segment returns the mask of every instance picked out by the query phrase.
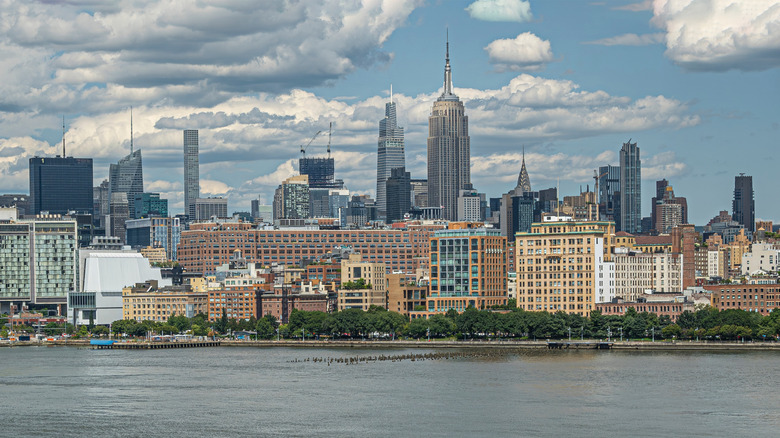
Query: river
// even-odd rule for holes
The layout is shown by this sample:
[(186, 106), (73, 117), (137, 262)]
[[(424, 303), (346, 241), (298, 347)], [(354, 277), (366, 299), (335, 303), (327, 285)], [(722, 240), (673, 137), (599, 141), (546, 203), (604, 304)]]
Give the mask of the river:
[(369, 362), (356, 365), (305, 361), (311, 357), (334, 358), (427, 353), (423, 350), (298, 349), (294, 348), (215, 348), (131, 351), (59, 347), (0, 348), (1, 434), (10, 437), (43, 436), (186, 436), (343, 437), (566, 436), (647, 437), (664, 436), (777, 436), (780, 426), (780, 397), (772, 377), (780, 361), (777, 352), (669, 352), (572, 350), (554, 351), (528, 350), (490, 357), (465, 357), (442, 360)]

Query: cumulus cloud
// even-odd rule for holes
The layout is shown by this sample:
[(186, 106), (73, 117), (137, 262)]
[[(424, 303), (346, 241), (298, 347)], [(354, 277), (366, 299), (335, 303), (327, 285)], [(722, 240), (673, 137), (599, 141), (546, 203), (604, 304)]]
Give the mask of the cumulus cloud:
[(682, 67), (692, 71), (763, 70), (780, 66), (780, 3), (773, 0), (754, 0), (741, 2), (730, 0), (655, 0), (653, 7), (654, 16), (650, 22), (666, 32), (666, 56)]
[(529, 2), (525, 0), (477, 0), (471, 4), (465, 9), (472, 18), (485, 21), (512, 22), (526, 22), (532, 19)]
[(642, 178), (645, 180), (656, 180), (678, 176), (685, 174), (688, 169), (687, 165), (679, 160), (674, 151), (666, 151), (642, 160)]
[(642, 0), (644, 1), (637, 2), (615, 7), (612, 9), (619, 10), (629, 11), (633, 12), (648, 11), (652, 9), (652, 0)]
[(192, 2), (188, 0), (139, 1), (133, 2), (109, 1), (30, 2), (19, 0), (3, 0), (0, 18), (0, 56), (5, 66), (0, 72), (0, 111), (16, 111), (20, 109), (58, 113), (102, 111), (119, 101), (125, 104), (191, 104), (207, 106), (222, 102), (236, 94), (261, 91), (283, 92), (293, 88), (321, 85), (342, 77), (356, 70), (386, 63), (393, 56), (380, 48), (394, 31), (405, 23), (409, 15), (423, 0), (290, 2), (283, 0), (268, 0), (261, 4), (238, 2)]
[(492, 42), (484, 48), (488, 53), (490, 62), (493, 63), (498, 71), (504, 71), (508, 70), (517, 71), (533, 71), (542, 69), (546, 64), (554, 60), (549, 41), (540, 39), (539, 37), (529, 32), (525, 32), (512, 39), (500, 39)]
[(629, 46), (642, 46), (663, 43), (665, 40), (665, 34), (661, 33), (643, 34), (640, 35), (631, 33), (630, 33), (583, 43), (588, 44), (610, 46), (620, 45)]

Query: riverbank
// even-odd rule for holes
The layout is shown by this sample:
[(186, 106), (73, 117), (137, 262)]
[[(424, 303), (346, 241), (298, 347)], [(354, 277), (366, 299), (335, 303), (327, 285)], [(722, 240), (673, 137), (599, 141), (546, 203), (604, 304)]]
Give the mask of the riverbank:
[[(313, 340), (302, 341), (298, 340), (280, 340), (238, 341), (222, 340), (221, 345), (227, 347), (248, 347), (263, 348), (282, 347), (293, 348), (376, 349), (397, 349), (420, 348), (461, 349), (466, 348), (515, 350), (532, 349), (548, 349), (548, 341), (476, 341), (424, 340), (396, 340), (392, 341), (334, 340), (323, 341)], [(780, 351), (780, 342), (734, 342), (682, 341), (673, 342), (665, 341), (609, 341), (612, 350), (685, 351)], [(49, 347), (64, 346), (89, 347), (90, 340), (62, 340), (39, 342), (32, 341), (16, 342), (0, 342), (0, 347), (23, 347), (28, 346)], [(554, 342), (564, 345), (563, 349), (593, 349), (599, 341), (568, 341), (563, 340)]]

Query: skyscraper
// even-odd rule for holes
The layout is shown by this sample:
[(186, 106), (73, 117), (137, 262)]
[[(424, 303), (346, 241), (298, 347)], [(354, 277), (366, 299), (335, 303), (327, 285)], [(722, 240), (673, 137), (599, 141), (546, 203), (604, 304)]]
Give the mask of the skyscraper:
[(523, 149), (523, 155), (521, 169), (518, 178), (517, 186), (514, 190), (516, 196), (531, 192), (531, 187), (530, 178), (527, 171), (526, 166), (524, 154), (524, 147)]
[(386, 179), (385, 183), (386, 189), (386, 219), (387, 223), (403, 220), (404, 216), (411, 208), (411, 194), (410, 173), (405, 171), (404, 167), (392, 168), (390, 177)]
[(598, 174), (598, 181), (599, 213), (602, 219), (610, 220), (616, 222), (616, 229), (621, 230), (620, 219), (620, 210), (619, 206), (620, 202), (620, 166), (607, 165), (599, 167)]
[(132, 151), (132, 141), (131, 144), (131, 153), (120, 160), (115, 164), (111, 164), (109, 170), (109, 191), (111, 196), (115, 193), (125, 193), (127, 198), (130, 217), (133, 218), (135, 213), (135, 201), (136, 195), (143, 193), (143, 172), (141, 150)]
[(747, 176), (742, 173), (735, 177), (735, 181), (734, 196), (732, 206), (733, 216), (733, 220), (744, 226), (745, 229), (751, 233), (755, 231), (755, 210), (754, 195), (752, 183), (752, 176)]
[(444, 89), (442, 94), (433, 105), (429, 121), (429, 134), (427, 142), (428, 154), (428, 206), (440, 206), (444, 208), (441, 218), (449, 220), (457, 220), (457, 200), (461, 189), (466, 189), (470, 183), (470, 140), (468, 132), (468, 118), (465, 114), (464, 105), (452, 91), (452, 79), (449, 58), (449, 45), (447, 41), (446, 50), (444, 80)]
[(44, 211), (54, 214), (66, 214), (70, 211), (89, 214), (93, 214), (93, 162), (91, 158), (58, 157), (49, 158), (35, 157), (29, 159), (29, 175), (30, 187), (29, 210), (27, 214), (37, 215)]
[(404, 128), (397, 126), (396, 109), (396, 104), (393, 100), (392, 96), (392, 87), (391, 85), (390, 98), (390, 102), (386, 103), (385, 116), (379, 123), (379, 132), (377, 158), (377, 179), (376, 202), (380, 217), (385, 217), (387, 211), (386, 188), (386, 181), (391, 175), (392, 170), (396, 168), (405, 168), (404, 135)]
[(623, 144), (620, 153), (620, 220), (621, 230), (630, 233), (640, 233), (642, 229), (641, 218), (641, 167), (640, 150), (636, 143), (631, 143), (629, 139), (629, 142)]
[(190, 220), (194, 220), (196, 215), (195, 206), (195, 200), (200, 197), (199, 188), (199, 151), (198, 130), (183, 130), (184, 176), (184, 203), (185, 213), (189, 216)]

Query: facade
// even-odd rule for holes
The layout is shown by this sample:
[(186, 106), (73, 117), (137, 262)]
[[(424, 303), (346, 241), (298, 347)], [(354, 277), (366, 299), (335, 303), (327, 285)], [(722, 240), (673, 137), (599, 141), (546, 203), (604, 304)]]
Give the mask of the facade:
[(659, 316), (668, 316), (673, 323), (684, 311), (695, 312), (695, 302), (687, 297), (679, 294), (666, 293), (660, 294), (653, 293), (651, 294), (644, 294), (639, 297), (637, 301), (625, 301), (621, 299), (615, 300), (614, 302), (600, 303), (596, 304), (596, 310), (601, 311), (602, 315), (624, 315), (629, 309), (633, 309), (638, 313), (646, 312), (655, 314)]
[(200, 198), (199, 185), (199, 143), (198, 130), (183, 130), (183, 137), (184, 175), (184, 205), (185, 209), (184, 213), (193, 221), (196, 216), (195, 200)]
[(307, 175), (309, 187), (315, 189), (341, 189), (344, 185), (343, 180), (335, 180), (335, 163), (333, 158), (329, 157), (325, 158), (300, 158), (299, 161), (300, 176)]
[(469, 308), (486, 309), (494, 305), (503, 305), (507, 303), (507, 249), (506, 238), (497, 230), (482, 228), (467, 228), (471, 224), (459, 223), (450, 223), (450, 229), (435, 232), (430, 239), (430, 281), (427, 308), (428, 312), (446, 312), (451, 309), (462, 312)]
[(743, 276), (762, 272), (774, 274), (778, 271), (780, 252), (775, 245), (764, 243), (754, 243), (751, 248), (750, 252), (745, 253), (742, 257), (741, 272)]
[(107, 223), (107, 219), (110, 213), (110, 193), (108, 180), (104, 180), (100, 185), (93, 188), (93, 223), (95, 227), (106, 231)]
[(635, 234), (641, 232), (641, 169), (640, 148), (629, 140), (629, 142), (623, 144), (620, 153), (620, 227), (619, 231), (624, 231)]
[(271, 222), (273, 218), (273, 205), (263, 205), (259, 199), (257, 200), (251, 200), (251, 214), (254, 220), (259, 220), (261, 219), (266, 222)]
[(479, 194), (476, 190), (470, 189), (465, 190), (461, 190), (457, 202), (458, 213), (457, 216), (458, 221), (471, 222), (482, 222), (485, 220), (482, 207), (483, 204), (484, 194)]
[(209, 220), (213, 217), (222, 218), (228, 218), (228, 202), (227, 198), (217, 197), (211, 198), (198, 198), (194, 200), (195, 212), (194, 221), (205, 221)]
[(453, 92), (449, 52), (447, 43), (443, 93), (433, 105), (429, 119), (429, 133), (427, 142), (428, 188), (428, 206), (443, 206), (442, 219), (457, 220), (457, 200), (460, 190), (470, 187), (470, 138), (468, 132), (468, 118), (465, 114), (464, 105)]
[(599, 200), (600, 219), (614, 221), (616, 222), (616, 229), (620, 229), (619, 220), (620, 222), (620, 166), (607, 165), (599, 167), (597, 180), (599, 185), (597, 189)]
[(669, 233), (674, 228), (680, 225), (688, 223), (687, 209), (688, 210), (686, 197), (675, 197), (673, 187), (668, 185), (666, 179), (656, 182), (656, 195), (652, 200), (652, 228), (658, 233)]
[(522, 309), (532, 311), (564, 312), (587, 317), (594, 308), (597, 301), (597, 273), (609, 271), (605, 268), (600, 268), (600, 264), (611, 261), (611, 256), (614, 234), (614, 223), (603, 221), (576, 221), (563, 217), (547, 217), (546, 221), (532, 224), (530, 233), (517, 233), (516, 238), (517, 305)]
[(274, 220), (283, 219), (304, 219), (310, 216), (309, 204), (310, 200), (310, 195), (308, 175), (302, 174), (285, 179), (280, 186), (276, 189), (274, 200)]
[(54, 220), (48, 221), (36, 220), (34, 221), (12, 221), (0, 224), (0, 313), (7, 311), (11, 302), (27, 302), (35, 304), (65, 304), (68, 292), (77, 290), (77, 227), (75, 221)]
[[(387, 309), (387, 290), (386, 275), (387, 267), (385, 263), (364, 261), (360, 254), (350, 254), (348, 259), (341, 261), (341, 287), (338, 291), (338, 311), (353, 308), (358, 308), (366, 311), (373, 305)], [(347, 282), (352, 284), (361, 279), (371, 287), (361, 288), (347, 288)]]
[[(410, 173), (406, 171), (404, 167), (398, 167), (392, 169), (389, 177), (385, 179), (386, 190), (385, 192), (386, 206), (385, 215), (387, 223), (403, 220), (405, 215), (411, 210), (411, 196)], [(377, 199), (378, 214), (381, 216), (381, 205), (379, 199)]]
[(719, 310), (740, 309), (751, 312), (756, 312), (766, 316), (771, 313), (773, 309), (780, 307), (780, 284), (734, 284), (712, 285), (705, 285), (704, 288), (712, 294), (711, 298), (712, 306)]
[(385, 230), (303, 229), (256, 229), (245, 223), (207, 223), (191, 225), (189, 230), (182, 231), (182, 238), (178, 250), (178, 261), (187, 271), (200, 272), (209, 275), (215, 273), (217, 267), (229, 261), (230, 253), (236, 249), (241, 250), (248, 260), (269, 266), (273, 263), (288, 265), (298, 264), (303, 259), (314, 259), (328, 254), (337, 248), (350, 247), (363, 255), (364, 261), (384, 263), (393, 271), (413, 272), (419, 267), (428, 265), (428, 239), (434, 230), (442, 229), (444, 225), (438, 222), (427, 223), (408, 223), (405, 228)]
[(191, 318), (200, 313), (206, 313), (208, 309), (208, 297), (206, 292), (192, 292), (189, 286), (167, 286), (159, 287), (157, 280), (151, 280), (126, 287), (122, 289), (122, 309), (123, 319), (133, 319), (139, 322), (146, 320), (164, 322), (174, 315), (181, 315)]
[(664, 292), (674, 292), (678, 293), (682, 291), (682, 258), (679, 254), (669, 253), (640, 253), (616, 249), (613, 259), (615, 266), (615, 296), (629, 302), (637, 301), (643, 294), (649, 291)]
[(212, 322), (219, 320), (223, 316), (223, 311), (228, 318), (234, 318), (238, 320), (248, 320), (253, 317), (257, 318), (258, 312), (258, 302), (257, 295), (258, 291), (253, 287), (245, 287), (241, 288), (236, 288), (216, 290), (208, 292), (208, 320)]
[(411, 187), (411, 191), (412, 205), (419, 208), (423, 208), (428, 207), (428, 186), (427, 179), (411, 179), (410, 182)]
[(403, 314), (407, 316), (419, 306), (426, 307), (427, 285), (419, 284), (409, 280), (406, 274), (394, 273), (387, 275), (387, 301), (388, 303), (387, 310)]
[(141, 150), (132, 151), (129, 155), (121, 159), (118, 163), (110, 165), (109, 172), (109, 191), (112, 196), (116, 193), (125, 193), (128, 203), (130, 218), (135, 218), (135, 202), (136, 196), (143, 193), (143, 171)]
[(108, 325), (123, 318), (123, 312), (122, 291), (124, 287), (151, 280), (162, 282), (160, 269), (150, 267), (149, 260), (138, 253), (125, 251), (95, 250), (79, 250), (80, 279), (80, 286), (77, 291), (68, 292), (68, 316), (69, 322), (75, 325), (95, 324), (100, 325)]
[(118, 237), (122, 243), (126, 241), (126, 223), (130, 218), (129, 204), (126, 193), (122, 192), (111, 193), (111, 200), (109, 210), (109, 216), (108, 227), (106, 231), (110, 236)]
[(168, 199), (161, 199), (159, 193), (142, 193), (136, 195), (134, 204), (135, 211), (133, 217), (137, 219), (151, 217), (168, 217)]
[(29, 171), (30, 191), (28, 215), (37, 215), (45, 212), (64, 215), (71, 211), (89, 214), (93, 214), (93, 159), (66, 157), (57, 157), (34, 157), (29, 159)]
[(125, 223), (127, 240), (126, 244), (136, 248), (153, 247), (164, 249), (167, 260), (177, 261), (177, 248), (181, 238), (182, 226), (181, 228), (180, 218), (155, 217), (140, 219), (130, 220)]
[(389, 211), (386, 202), (386, 182), (392, 175), (392, 170), (398, 168), (405, 168), (404, 135), (404, 128), (398, 126), (396, 115), (396, 104), (392, 99), (392, 88), (391, 90), (390, 102), (386, 103), (385, 110), (385, 116), (379, 123), (379, 131), (377, 155), (377, 181), (376, 202), (380, 217), (384, 217), (385, 212)]
[(734, 196), (732, 205), (733, 219), (751, 233), (755, 231), (755, 210), (754, 195), (752, 181), (752, 176), (748, 176), (741, 174), (735, 177), (735, 181)]

